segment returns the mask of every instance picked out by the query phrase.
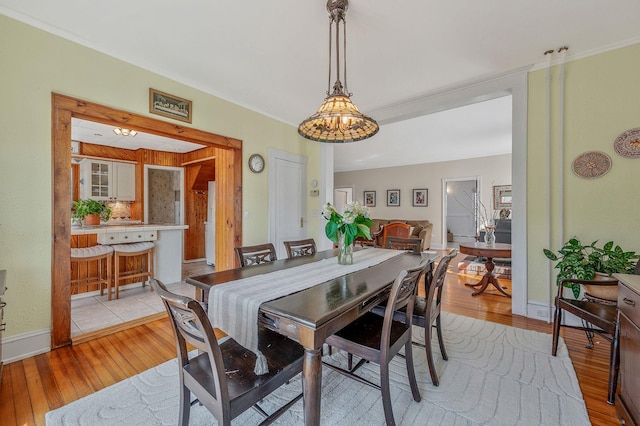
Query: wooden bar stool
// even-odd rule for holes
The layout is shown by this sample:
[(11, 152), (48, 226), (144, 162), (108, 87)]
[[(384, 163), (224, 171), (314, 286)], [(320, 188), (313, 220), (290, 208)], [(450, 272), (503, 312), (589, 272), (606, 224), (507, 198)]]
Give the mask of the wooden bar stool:
[[(114, 250), (114, 275), (115, 297), (119, 299), (119, 288), (121, 281), (133, 278), (141, 278), (143, 288), (148, 279), (154, 278), (154, 250), (155, 244), (151, 242), (137, 242), (139, 243), (118, 244), (112, 246)], [(121, 272), (120, 258), (140, 257), (145, 256), (137, 261), (133, 269), (127, 270), (126, 266)]]
[[(71, 262), (77, 264), (76, 277), (70, 280), (70, 285), (72, 289), (75, 287), (97, 285), (100, 290), (100, 295), (104, 295), (104, 288), (107, 287), (108, 296), (108, 300), (111, 300), (111, 287), (112, 283), (111, 279), (112, 261), (114, 249), (108, 245), (96, 245), (96, 246), (81, 248), (71, 248)], [(89, 263), (97, 260), (97, 268), (95, 276), (90, 273)], [(86, 276), (82, 276), (79, 270), (81, 262), (87, 264), (87, 271)], [(102, 264), (106, 259), (106, 269)]]

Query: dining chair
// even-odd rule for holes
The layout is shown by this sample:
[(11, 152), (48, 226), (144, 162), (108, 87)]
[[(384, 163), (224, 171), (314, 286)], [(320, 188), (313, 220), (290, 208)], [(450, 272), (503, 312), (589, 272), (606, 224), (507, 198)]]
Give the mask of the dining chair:
[[(395, 425), (389, 385), (389, 364), (395, 355), (404, 347), (407, 372), (414, 401), (419, 402), (421, 398), (416, 379), (413, 362), (411, 338), (412, 317), (408, 314), (403, 322), (393, 320), (394, 312), (405, 306), (408, 312), (412, 312), (415, 299), (416, 290), (418, 281), (429, 265), (429, 260), (425, 259), (414, 269), (400, 271), (391, 288), (384, 317), (368, 312), (361, 316), (353, 322), (326, 339), (326, 344), (361, 358), (354, 368), (346, 369), (324, 362), (327, 366), (360, 382), (381, 390), (385, 417), (387, 425)], [(380, 366), (380, 386), (354, 373), (361, 366), (368, 361), (376, 363)]]
[[(561, 326), (584, 330), (589, 341), (587, 348), (593, 348), (593, 333), (598, 333), (610, 341), (610, 366), (608, 384), (608, 397), (606, 401), (610, 404), (614, 404), (620, 361), (619, 348), (619, 329), (617, 319), (617, 306), (613, 304), (606, 304), (587, 297), (577, 300), (564, 296), (564, 286), (573, 284), (610, 287), (619, 285), (616, 279), (602, 280), (590, 280), (564, 279), (558, 286), (558, 291), (555, 301), (555, 310), (553, 326), (552, 349), (552, 355), (556, 357)], [(582, 320), (582, 326), (576, 326), (562, 323), (563, 311), (573, 314)]]
[[(188, 297), (174, 294), (168, 291), (165, 285), (157, 279), (151, 279), (151, 285), (163, 301), (173, 328), (178, 357), (180, 389), (180, 401), (179, 424), (185, 426), (189, 423), (190, 407), (198, 402), (205, 406), (222, 425), (230, 425), (232, 420), (251, 407), (267, 418), (260, 424), (269, 424), (285, 412), (302, 397), (302, 392), (270, 415), (257, 405), (264, 398), (300, 373), (302, 369), (304, 350), (299, 344), (277, 333), (264, 329), (260, 331), (260, 350), (267, 359), (269, 373), (258, 376), (254, 374), (254, 368), (256, 357), (254, 353), (238, 344), (235, 340), (228, 338), (222, 343), (218, 341), (206, 313), (198, 302)], [(187, 343), (198, 349), (198, 354), (189, 358)], [(191, 402), (191, 393), (197, 398)]]
[(291, 258), (301, 256), (314, 255), (317, 251), (315, 242), (313, 238), (294, 241), (284, 241), (283, 243), (286, 249), (288, 258)]
[(252, 266), (277, 260), (275, 248), (272, 243), (267, 243), (258, 245), (250, 246), (236, 247), (235, 250), (241, 267)]
[(394, 237), (409, 238), (411, 231), (411, 226), (407, 224), (400, 222), (393, 222), (383, 225), (381, 232), (381, 239), (380, 246), (384, 248), (386, 245), (387, 238)]
[[(440, 259), (432, 278), (425, 274), (424, 297), (418, 295), (414, 304), (412, 320), (414, 325), (424, 329), (424, 343), (413, 342), (414, 345), (421, 347), (425, 349), (428, 366), (433, 386), (439, 386), (439, 380), (435, 366), (432, 350), (432, 332), (435, 327), (437, 335), (439, 347), (443, 360), (448, 360), (442, 333), (441, 316), (441, 310), (442, 296), (447, 270), (450, 263), (457, 254), (457, 250), (453, 249), (445, 256)], [(406, 315), (406, 309), (402, 308), (394, 313), (394, 321), (405, 321)], [(384, 312), (384, 306), (377, 306), (371, 311), (381, 316)]]
[(391, 236), (387, 237), (386, 244), (385, 248), (399, 250), (405, 250), (413, 252), (418, 253), (422, 251), (423, 240), (420, 238), (409, 238), (395, 237)]

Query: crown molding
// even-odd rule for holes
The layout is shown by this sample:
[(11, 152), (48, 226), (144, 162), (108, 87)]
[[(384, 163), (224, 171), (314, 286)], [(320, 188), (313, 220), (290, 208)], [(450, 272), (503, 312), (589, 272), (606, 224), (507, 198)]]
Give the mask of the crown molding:
[[(597, 55), (629, 46), (640, 43), (640, 36), (614, 43), (613, 43), (597, 48), (592, 49), (573, 55), (571, 53), (570, 45), (565, 59), (565, 63)], [(553, 66), (561, 64), (561, 59), (557, 54), (557, 48), (552, 54), (554, 56), (549, 65)], [(548, 64), (546, 62), (537, 63), (532, 66), (530, 71), (535, 71), (546, 68)]]

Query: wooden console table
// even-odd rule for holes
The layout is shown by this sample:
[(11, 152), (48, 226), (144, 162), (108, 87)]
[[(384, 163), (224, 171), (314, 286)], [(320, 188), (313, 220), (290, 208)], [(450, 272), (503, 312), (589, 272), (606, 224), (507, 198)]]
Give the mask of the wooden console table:
[(640, 275), (622, 274), (613, 274), (613, 277), (619, 281), (618, 292), (618, 315), (620, 340), (620, 392), (617, 396), (616, 410), (623, 425), (640, 425), (640, 381), (638, 377), (638, 356), (640, 352)]
[(491, 244), (476, 242), (474, 243), (461, 243), (459, 251), (462, 253), (482, 257), (486, 257), (486, 264), (485, 262), (486, 272), (479, 283), (466, 283), (465, 285), (473, 287), (476, 291), (472, 292), (472, 296), (478, 295), (485, 291), (490, 284), (507, 297), (511, 298), (511, 295), (505, 291), (493, 273), (495, 265), (492, 258), (511, 258), (511, 245), (503, 243), (495, 243)]

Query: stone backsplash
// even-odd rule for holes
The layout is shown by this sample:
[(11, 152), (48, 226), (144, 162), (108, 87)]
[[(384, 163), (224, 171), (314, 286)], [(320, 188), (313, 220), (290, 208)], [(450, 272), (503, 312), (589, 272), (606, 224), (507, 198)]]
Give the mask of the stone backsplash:
[(108, 222), (131, 221), (131, 206), (132, 202), (124, 201), (119, 201), (115, 202), (107, 202), (106, 204), (112, 211), (111, 219)]

